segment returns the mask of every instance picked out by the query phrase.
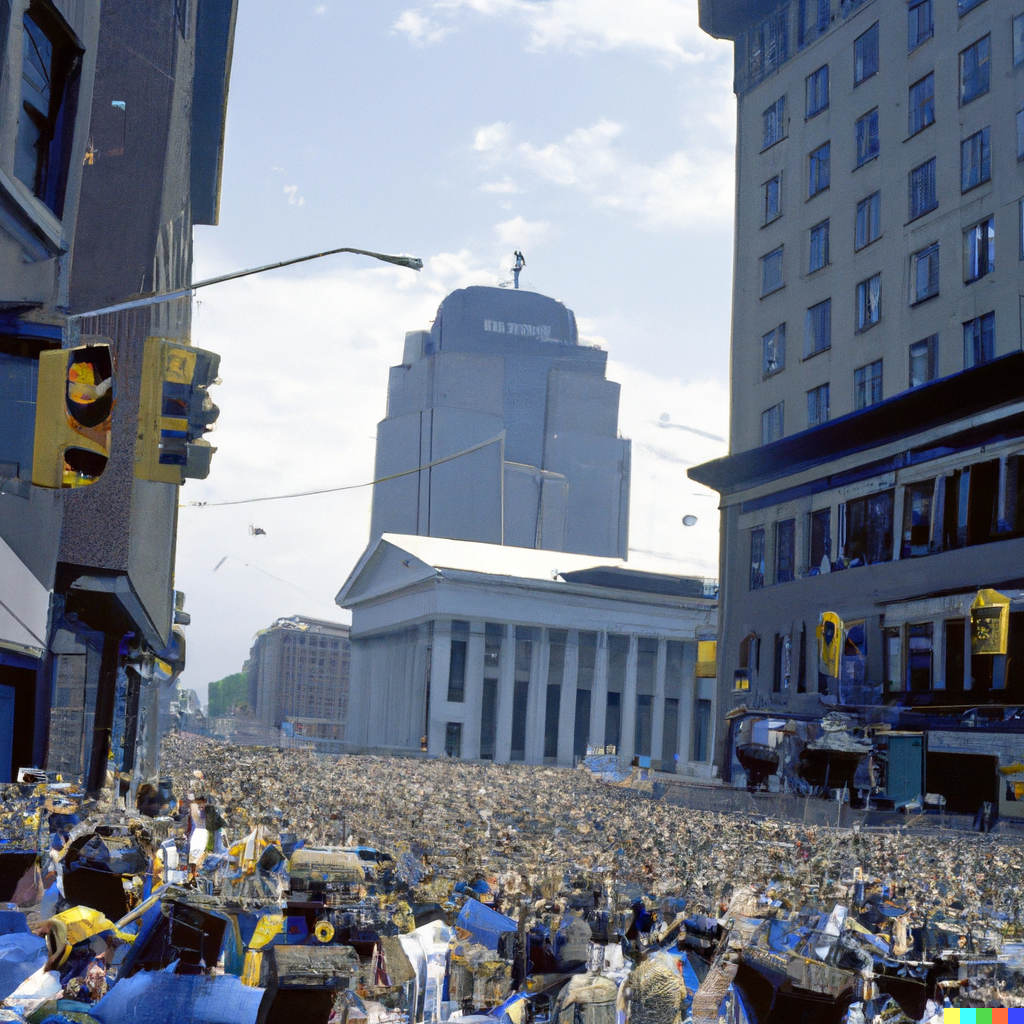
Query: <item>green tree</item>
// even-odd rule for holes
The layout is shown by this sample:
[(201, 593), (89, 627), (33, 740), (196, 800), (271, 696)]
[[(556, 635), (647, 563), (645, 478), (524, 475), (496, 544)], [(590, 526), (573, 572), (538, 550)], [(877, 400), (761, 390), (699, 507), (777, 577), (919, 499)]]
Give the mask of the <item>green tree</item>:
[(221, 717), (230, 713), (232, 709), (248, 703), (248, 681), (246, 672), (238, 672), (209, 684), (208, 713), (210, 717)]

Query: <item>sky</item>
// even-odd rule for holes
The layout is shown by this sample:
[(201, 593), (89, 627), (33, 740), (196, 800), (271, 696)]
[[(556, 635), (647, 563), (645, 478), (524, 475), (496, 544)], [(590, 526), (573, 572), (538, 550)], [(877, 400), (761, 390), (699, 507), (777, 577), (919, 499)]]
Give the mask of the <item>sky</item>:
[(376, 425), (385, 415), (388, 367), (401, 361), (405, 331), (428, 328), (442, 298), (458, 287), (508, 283), (515, 248), (527, 257), (520, 285), (555, 297), (575, 311), (582, 337), (609, 352), (608, 377), (622, 384), (619, 429), (633, 444), (629, 561), (644, 569), (716, 577), (718, 560), (717, 496), (686, 478), (687, 467), (727, 453), (729, 314), (733, 232), (735, 116), (731, 47), (699, 32), (696, 0), (428, 0), (312, 0), (240, 0), (231, 79), (219, 226), (195, 228), (194, 280), (341, 246), (421, 256), (420, 273), (345, 254), (198, 291), (193, 306), (193, 344), (221, 353), (221, 384), (212, 390), (222, 414), (209, 440), (218, 448), (207, 481), (189, 481), (181, 491), (176, 576), (189, 613), (187, 666), (179, 684), (205, 694), (209, 682), (241, 669), (256, 632), (280, 617), (298, 614), (349, 622), (333, 599), (369, 541), (370, 487), (288, 500), (217, 504), (372, 481)]

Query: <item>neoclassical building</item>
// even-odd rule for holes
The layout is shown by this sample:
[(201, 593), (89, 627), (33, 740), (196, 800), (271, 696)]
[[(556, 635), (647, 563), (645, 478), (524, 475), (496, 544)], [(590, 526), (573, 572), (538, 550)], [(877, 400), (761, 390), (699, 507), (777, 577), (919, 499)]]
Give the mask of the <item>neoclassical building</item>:
[(617, 559), (437, 538), (388, 534), (371, 543), (337, 596), (337, 604), (352, 611), (350, 692), (345, 738), (347, 749), (411, 752), (504, 762), (570, 765), (590, 750), (613, 748), (621, 758), (643, 757), (664, 770), (701, 775), (709, 772), (715, 716), (714, 663), (698, 662), (698, 642), (714, 637), (717, 626), (717, 594), (703, 579), (638, 571)]

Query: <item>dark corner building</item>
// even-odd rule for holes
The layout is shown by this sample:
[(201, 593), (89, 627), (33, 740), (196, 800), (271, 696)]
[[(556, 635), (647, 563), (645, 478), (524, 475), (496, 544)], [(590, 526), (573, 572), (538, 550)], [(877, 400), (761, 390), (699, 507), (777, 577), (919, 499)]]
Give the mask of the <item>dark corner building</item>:
[(708, 34), (734, 41), (738, 124), (731, 378), (731, 453), (689, 473), (721, 494), (721, 603), (718, 654), (721, 719), (717, 755), (728, 776), (744, 721), (758, 720), (761, 740), (791, 719), (818, 719), (831, 710), (919, 737), (918, 790), (940, 793), (965, 807), (1006, 795), (992, 762), (1005, 769), (1021, 759), (1019, 709), (1024, 701), (1024, 355), (1021, 351), (1024, 235), (1021, 167), (1024, 94), (1024, 17), (1009, 0), (889, 3), (880, 0), (700, 1), (700, 25)]
[[(76, 316), (148, 293), (180, 288), (191, 283), (193, 224), (216, 224), (236, 0), (0, 0), (0, 782), (29, 764), (82, 777), (91, 789), (101, 783), (109, 766), (133, 786), (155, 771), (160, 703), (185, 662), (183, 597), (174, 590), (174, 551), (179, 485), (191, 472), (192, 443), (182, 439), (180, 465), (166, 466), (167, 445), (160, 449), (158, 471), (147, 464), (150, 404), (166, 435), (170, 371), (157, 381), (156, 401), (146, 405), (154, 374), (151, 337), (189, 347), (190, 298), (97, 316)], [(182, 387), (194, 380), (195, 349), (187, 351), (177, 368)]]

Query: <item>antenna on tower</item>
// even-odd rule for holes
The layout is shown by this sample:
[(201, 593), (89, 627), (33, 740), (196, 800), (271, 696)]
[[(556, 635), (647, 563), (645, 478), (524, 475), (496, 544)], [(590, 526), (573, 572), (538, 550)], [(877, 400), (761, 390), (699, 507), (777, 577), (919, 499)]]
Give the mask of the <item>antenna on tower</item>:
[(511, 270), (514, 280), (514, 288), (519, 290), (519, 276), (521, 271), (526, 265), (525, 259), (521, 251), (517, 250), (514, 252), (515, 260), (515, 264)]

